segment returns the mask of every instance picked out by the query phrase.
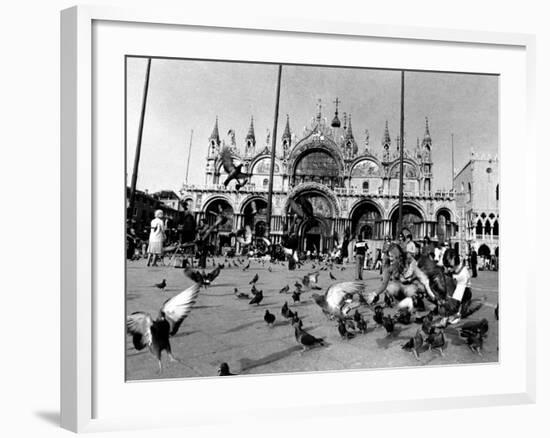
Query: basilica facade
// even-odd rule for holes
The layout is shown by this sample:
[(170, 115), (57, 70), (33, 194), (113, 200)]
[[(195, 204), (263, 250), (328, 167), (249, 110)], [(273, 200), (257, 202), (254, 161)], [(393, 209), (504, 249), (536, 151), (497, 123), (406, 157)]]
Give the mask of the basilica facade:
[[(320, 105), (315, 115), (300, 135), (292, 131), (289, 116), (277, 145), (274, 170), (271, 239), (274, 243), (280, 243), (287, 214), (289, 198), (305, 197), (313, 204), (315, 217), (301, 223), (298, 231), (300, 238), (300, 250), (330, 251), (348, 229), (353, 236), (361, 236), (369, 242), (371, 248), (381, 247), (384, 236), (396, 237), (398, 217), (399, 179), (399, 138), (392, 140), (387, 122), (383, 130), (383, 138), (378, 153), (370, 148), (368, 130), (361, 145), (356, 139), (353, 131), (351, 115), (345, 115), (339, 128), (322, 116)], [(198, 218), (212, 223), (215, 212), (221, 207), (230, 220), (219, 230), (216, 243), (221, 247), (232, 245), (232, 233), (246, 225), (250, 225), (254, 233), (261, 235), (265, 227), (270, 164), (270, 139), (258, 146), (252, 118), (243, 145), (236, 145), (233, 134), (226, 142), (220, 139), (217, 118), (208, 141), (208, 153), (205, 165), (206, 180), (204, 185), (183, 185), (181, 195)], [(416, 148), (404, 150), (404, 178), (403, 228), (418, 240), (427, 235), (438, 241), (457, 240), (457, 219), (454, 191), (434, 191), (432, 187), (434, 164), (432, 160), (432, 141), (427, 118), (424, 126), (420, 126), (421, 139), (417, 139)], [(232, 147), (243, 162), (243, 171), (250, 174), (248, 183), (237, 192), (233, 181), (226, 187), (222, 184), (226, 176), (219, 155), (221, 148), (226, 145)]]

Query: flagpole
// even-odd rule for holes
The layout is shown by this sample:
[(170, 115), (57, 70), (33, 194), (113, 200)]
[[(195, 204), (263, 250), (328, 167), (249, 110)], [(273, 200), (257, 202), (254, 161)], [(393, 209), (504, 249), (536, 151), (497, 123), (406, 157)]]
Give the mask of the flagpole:
[(188, 184), (188, 177), (190, 160), (192, 143), (193, 135), (193, 130), (192, 128), (190, 135), (190, 140), (188, 153), (186, 169), (185, 183)]
[(140, 158), (144, 121), (145, 117), (148, 93), (151, 64), (151, 58), (148, 58), (143, 92), (142, 101), (142, 105), (138, 131), (138, 135), (134, 160), (133, 172), (132, 176), (128, 212), (127, 217), (133, 217), (133, 210), (135, 202), (136, 187), (138, 172)]
[(270, 169), (270, 174), (268, 190), (267, 209), (267, 223), (266, 236), (270, 238), (271, 229), (272, 207), (273, 185), (276, 146), (277, 132), (279, 110), (280, 92), (282, 66), (280, 63), (278, 67), (278, 72), (276, 92), (276, 97), (273, 129), (272, 138)]
[(399, 177), (399, 196), (398, 219), (398, 234), (402, 232), (403, 224), (403, 182), (404, 160), (404, 71), (401, 71), (401, 102), (400, 125), (400, 157), (399, 170), (400, 168)]

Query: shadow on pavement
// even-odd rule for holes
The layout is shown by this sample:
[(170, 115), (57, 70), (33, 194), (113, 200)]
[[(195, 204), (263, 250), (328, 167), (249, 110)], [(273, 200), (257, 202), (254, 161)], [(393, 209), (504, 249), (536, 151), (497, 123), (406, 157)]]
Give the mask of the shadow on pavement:
[(257, 367), (269, 364), (282, 359), (288, 356), (294, 352), (298, 351), (302, 349), (300, 346), (297, 345), (281, 351), (270, 354), (262, 358), (254, 360), (247, 358), (240, 359), (241, 367), (241, 371), (244, 372)]
[(253, 321), (251, 322), (242, 324), (238, 326), (232, 328), (222, 333), (226, 334), (236, 332), (248, 327), (252, 326), (258, 323), (258, 321)]

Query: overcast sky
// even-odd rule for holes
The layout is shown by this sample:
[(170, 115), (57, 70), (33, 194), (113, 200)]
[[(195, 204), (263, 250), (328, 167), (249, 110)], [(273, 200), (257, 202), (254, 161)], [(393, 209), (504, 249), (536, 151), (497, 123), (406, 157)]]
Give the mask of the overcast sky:
[[(272, 130), (275, 101), (277, 66), (264, 64), (152, 59), (149, 90), (144, 127), (140, 165), (137, 186), (142, 190), (180, 189), (185, 177), (191, 130), (193, 134), (188, 183), (204, 183), (208, 139), (218, 115), (221, 138), (225, 138), (229, 128), (234, 130), (237, 144), (243, 151), (251, 116), (254, 116), (257, 147), (265, 145), (267, 129)], [(451, 133), (454, 133), (455, 169), (461, 168), (467, 161), (471, 149), (481, 153), (496, 154), (498, 149), (498, 80), (497, 76), (422, 72), (405, 72), (405, 140), (407, 149), (415, 150), (417, 136), (422, 140), (426, 117), (428, 117), (433, 144), (434, 189), (451, 187)], [(389, 124), (392, 149), (396, 148), (395, 138), (399, 133), (400, 97), (400, 71), (300, 66), (283, 66), (277, 140), (281, 136), (288, 113), (291, 130), (300, 140), (303, 129), (315, 114), (318, 99), (322, 99), (323, 115), (330, 121), (334, 114), (334, 100), (337, 96), (341, 102), (339, 112), (352, 113), (353, 132), (361, 152), (364, 148), (365, 130), (369, 130), (371, 150), (380, 153), (385, 121)], [(134, 160), (146, 67), (146, 59), (129, 58), (127, 72), (127, 158), (129, 183)]]

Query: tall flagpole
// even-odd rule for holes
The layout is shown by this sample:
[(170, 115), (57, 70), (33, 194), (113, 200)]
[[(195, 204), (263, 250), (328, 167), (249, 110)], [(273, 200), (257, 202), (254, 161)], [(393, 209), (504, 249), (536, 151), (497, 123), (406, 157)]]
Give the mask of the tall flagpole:
[(451, 133), (451, 138), (452, 160), (451, 178), (452, 178), (451, 184), (451, 188), (454, 189), (454, 174), (455, 170), (454, 159), (454, 135), (455, 134)]
[(271, 229), (272, 207), (273, 186), (273, 182), (275, 161), (275, 157), (277, 133), (278, 119), (279, 112), (280, 90), (282, 66), (283, 65), (279, 64), (278, 69), (278, 74), (276, 92), (276, 97), (274, 119), (274, 123), (272, 137), (271, 157), (270, 166), (270, 174), (268, 190), (267, 209), (267, 221), (266, 237), (270, 238)]
[(185, 183), (186, 183), (187, 185), (188, 181), (189, 166), (191, 153), (193, 134), (193, 130), (192, 128), (190, 135), (190, 140), (188, 153), (186, 169)]
[(133, 210), (135, 202), (136, 187), (138, 172), (140, 158), (144, 120), (146, 109), (148, 93), (151, 62), (151, 58), (148, 58), (143, 92), (142, 103), (136, 148), (131, 185), (128, 212), (128, 217), (133, 216)]
[(399, 170), (400, 168), (399, 177), (399, 197), (398, 220), (398, 234), (402, 232), (403, 224), (403, 182), (404, 160), (404, 71), (401, 71), (401, 103), (400, 126), (400, 159)]

